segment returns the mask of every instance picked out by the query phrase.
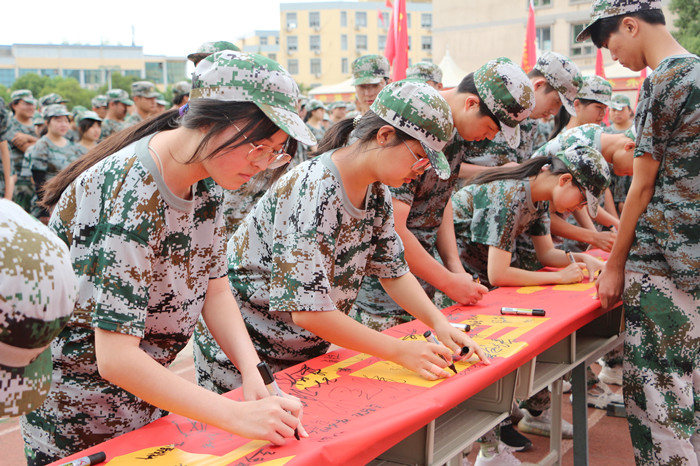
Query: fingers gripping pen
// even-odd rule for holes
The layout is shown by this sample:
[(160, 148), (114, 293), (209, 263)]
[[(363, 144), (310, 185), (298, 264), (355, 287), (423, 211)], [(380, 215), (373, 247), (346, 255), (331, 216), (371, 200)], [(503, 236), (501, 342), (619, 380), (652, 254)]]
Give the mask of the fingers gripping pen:
[[(270, 395), (275, 396), (284, 397), (284, 395), (273, 376), (272, 372), (268, 365), (264, 362), (260, 362), (257, 366), (257, 368)], [(297, 440), (300, 440), (300, 438), (297, 427), (294, 430), (294, 435)]]

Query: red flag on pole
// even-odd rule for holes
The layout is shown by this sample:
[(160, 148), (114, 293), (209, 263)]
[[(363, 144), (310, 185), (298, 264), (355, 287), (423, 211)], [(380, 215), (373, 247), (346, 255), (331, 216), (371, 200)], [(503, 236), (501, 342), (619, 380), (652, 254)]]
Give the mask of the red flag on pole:
[(393, 82), (406, 78), (406, 69), (408, 65), (408, 36), (406, 10), (406, 0), (394, 0), (393, 9), (389, 27), (385, 51), (385, 55), (392, 66), (391, 76)]
[(533, 69), (536, 63), (536, 34), (535, 15), (533, 1), (530, 0), (529, 5), (529, 10), (526, 33), (521, 64), (522, 69), (527, 73)]
[(378, 19), (381, 27), (383, 28), (388, 27), (386, 26), (388, 25), (384, 24), (384, 20), (382, 12), (379, 8), (377, 11), (378, 15)]
[(637, 105), (638, 105), (640, 92), (644, 82), (647, 77), (647, 68), (645, 67), (640, 73), (639, 85), (638, 88), (637, 97), (635, 105), (635, 109)]
[[(596, 75), (601, 77), (607, 80), (605, 73), (603, 61), (602, 49), (598, 48), (596, 56), (595, 73)], [(605, 116), (603, 120), (603, 125), (609, 126), (609, 122), (608, 115), (609, 109), (606, 109)]]

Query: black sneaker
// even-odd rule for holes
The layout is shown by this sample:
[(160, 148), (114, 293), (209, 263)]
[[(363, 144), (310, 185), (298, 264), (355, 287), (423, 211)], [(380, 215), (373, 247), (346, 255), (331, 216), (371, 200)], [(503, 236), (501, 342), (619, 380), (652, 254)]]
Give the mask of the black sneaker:
[(500, 427), (500, 440), (507, 445), (512, 451), (528, 451), (532, 446), (532, 442), (526, 437), (517, 431), (511, 423)]

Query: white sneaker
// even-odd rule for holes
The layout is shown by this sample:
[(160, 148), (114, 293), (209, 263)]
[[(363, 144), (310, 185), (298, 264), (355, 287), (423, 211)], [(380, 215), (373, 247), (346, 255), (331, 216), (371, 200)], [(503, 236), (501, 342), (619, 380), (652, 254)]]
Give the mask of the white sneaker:
[(623, 377), (622, 370), (621, 366), (614, 367), (610, 367), (606, 365), (603, 365), (600, 372), (598, 376), (599, 380), (607, 384), (616, 385), (621, 386)]
[[(572, 387), (571, 382), (570, 382), (566, 380), (562, 380), (562, 393), (567, 393), (571, 392)], [(552, 392), (552, 386), (551, 383), (548, 387), (549, 391)]]
[(487, 448), (485, 453), (483, 448), (478, 453), (474, 466), (517, 466), (523, 464), (513, 454), (510, 449), (504, 445), (499, 443), (498, 447)]
[[(519, 422), (518, 427), (521, 432), (528, 433), (549, 437), (551, 430), (551, 409), (544, 410), (539, 416), (533, 416), (528, 409), (522, 409), (524, 415), (523, 419)], [(563, 419), (561, 420), (562, 438), (573, 439), (573, 427), (570, 423)]]
[(601, 380), (587, 391), (587, 402), (588, 406), (597, 408), (598, 409), (606, 409), (608, 404), (613, 402), (623, 404), (624, 402), (622, 394), (612, 392), (605, 382)]

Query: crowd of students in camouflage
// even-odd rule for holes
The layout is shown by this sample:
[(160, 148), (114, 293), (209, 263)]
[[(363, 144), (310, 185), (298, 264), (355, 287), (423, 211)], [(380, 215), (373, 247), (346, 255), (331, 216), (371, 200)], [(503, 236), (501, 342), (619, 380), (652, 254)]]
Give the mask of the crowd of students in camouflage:
[[(593, 281), (595, 273), (602, 307), (625, 303), (626, 345), (603, 357), (600, 379), (589, 370), (588, 404), (600, 408), (620, 399), (605, 383), (622, 384), (636, 464), (697, 464), (700, 459), (699, 361), (700, 347), (700, 230), (700, 59), (679, 46), (664, 27), (660, 0), (593, 0), (591, 20), (578, 39), (590, 38), (632, 69), (653, 68), (642, 87), (636, 107), (602, 78), (583, 75), (568, 57), (546, 51), (528, 74), (503, 56), (487, 62), (450, 89), (443, 89), (441, 69), (423, 61), (407, 70), (407, 80), (390, 83), (388, 61), (380, 55), (364, 55), (351, 64), (357, 101), (330, 105), (302, 97), (288, 71), (269, 58), (240, 52), (230, 41), (208, 42), (187, 57), (196, 65), (192, 81), (174, 85), (172, 109), (158, 113), (159, 94), (152, 82), (135, 81), (130, 94), (117, 88), (93, 99), (92, 107), (69, 110), (60, 95), (50, 94), (36, 100), (29, 90), (15, 90), (7, 107), (0, 101), (0, 195), (15, 201), (0, 200), (0, 275), (0, 349), (16, 348), (0, 355), (1, 415), (20, 416), (28, 464), (46, 464), (148, 423), (173, 411), (245, 436), (281, 443), (296, 429), (307, 436), (300, 423), (301, 403), (292, 397), (270, 400), (253, 367), (261, 359), (275, 372), (320, 355), (336, 344), (394, 361), (431, 380), (447, 376), (445, 358), (465, 345), (488, 365), (479, 345), (450, 325), (438, 309), (453, 303), (478, 303), (491, 287)], [(507, 420), (483, 437), (476, 465), (519, 463), (511, 451), (528, 449), (532, 443)], [(176, 387), (171, 398), (156, 396), (158, 385), (174, 380), (153, 367), (167, 367), (192, 336), (199, 387)], [(520, 431), (549, 435), (551, 398), (546, 388), (521, 404)], [(397, 341), (379, 332), (417, 317), (435, 330), (441, 344)], [(129, 358), (104, 367), (106, 348), (129, 347)], [(243, 385), (245, 404), (213, 396)], [(591, 246), (611, 252), (607, 265), (584, 253)], [(25, 309), (9, 300), (8, 282), (21, 291)], [(250, 417), (252, 406), (275, 406), (264, 416)], [(77, 160), (88, 160), (77, 174), (65, 169)], [(60, 299), (42, 290), (52, 280)], [(23, 278), (36, 275), (41, 291)], [(600, 126), (609, 108), (612, 125)], [(564, 436), (572, 436), (571, 424), (563, 423)], [(41, 336), (31, 343), (21, 333)], [(573, 265), (562, 249), (572, 249)], [(627, 191), (637, 201), (625, 203)]]

